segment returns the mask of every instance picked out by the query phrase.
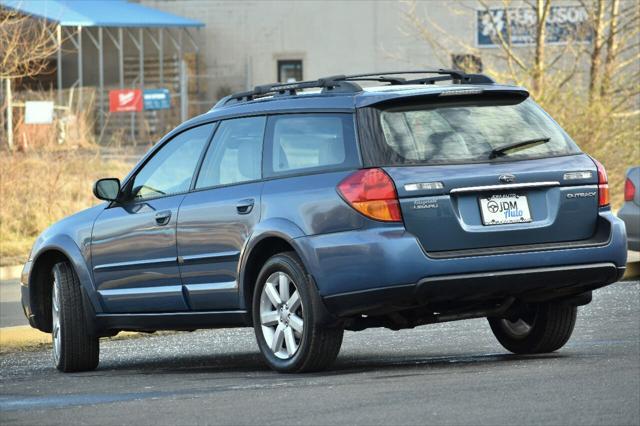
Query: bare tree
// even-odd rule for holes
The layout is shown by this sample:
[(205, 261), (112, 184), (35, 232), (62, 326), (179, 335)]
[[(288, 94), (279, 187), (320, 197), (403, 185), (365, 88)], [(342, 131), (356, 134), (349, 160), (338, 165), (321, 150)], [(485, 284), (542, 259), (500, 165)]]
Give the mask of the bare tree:
[(609, 28), (609, 35), (606, 44), (606, 53), (605, 66), (600, 94), (603, 98), (608, 95), (610, 90), (612, 74), (614, 70), (615, 64), (617, 61), (618, 45), (618, 25), (620, 0), (612, 0), (610, 6), (610, 12), (609, 17), (610, 21)]
[(13, 145), (12, 114), (12, 80), (35, 76), (45, 71), (49, 58), (55, 54), (60, 47), (58, 41), (55, 25), (43, 19), (39, 19), (28, 16), (6, 7), (0, 7), (0, 79), (5, 79), (5, 91), (7, 118), (6, 122), (7, 130), (7, 139), (10, 149)]
[(429, 20), (427, 13), (421, 13), (416, 0), (405, 2), (404, 16), (409, 30), (404, 29), (405, 34), (412, 33), (429, 44), (444, 59), (452, 53), (465, 53), (481, 56), (487, 72), (501, 79), (528, 86), (535, 98), (553, 101), (566, 87), (569, 82), (580, 83), (578, 77), (585, 65), (584, 61), (588, 61), (588, 86), (584, 93), (588, 93), (589, 102), (594, 102), (596, 97), (606, 98), (617, 112), (628, 107), (640, 93), (640, 88), (637, 82), (640, 75), (640, 2), (633, 0), (579, 0), (587, 15), (585, 28), (576, 28), (574, 33), (567, 33), (564, 45), (547, 47), (546, 23), (549, 18), (553, 0), (527, 0), (523, 6), (530, 8), (535, 18), (531, 28), (532, 42), (530, 46), (517, 45), (512, 41), (510, 14), (506, 12), (513, 6), (511, 0), (502, 0), (503, 17), (497, 18), (488, 0), (477, 0), (477, 7), (470, 12), (484, 11), (493, 30), (491, 37), (497, 49), (480, 49), (443, 28), (440, 24)]
[[(476, 0), (476, 3), (451, 3), (447, 5), (455, 15), (476, 20), (480, 13), (493, 46), (489, 49), (476, 46), (474, 40), (466, 39), (446, 27), (447, 23), (431, 20), (429, 10), (434, 3), (409, 0), (403, 2), (404, 26), (399, 31), (425, 42), (442, 63), (449, 62), (452, 53), (459, 56), (472, 55), (480, 57), (485, 72), (500, 81), (507, 81), (530, 88), (531, 96), (555, 117), (573, 138), (584, 150), (602, 161), (608, 169), (615, 203), (621, 202), (625, 168), (640, 161), (640, 151), (637, 142), (640, 126), (640, 3), (636, 0), (581, 0), (569, 7), (581, 7), (585, 18), (561, 29), (564, 43), (550, 43), (552, 26), (547, 24), (554, 21), (554, 7), (566, 7), (551, 0), (523, 0), (516, 3), (509, 0)], [(511, 23), (514, 9), (528, 8), (530, 26), (528, 30), (529, 39), (525, 45), (512, 34), (518, 23)]]
[(571, 41), (580, 34), (569, 34), (569, 41), (563, 46), (556, 46), (551, 50), (547, 49), (546, 23), (551, 12), (552, 0), (532, 0), (524, 4), (530, 8), (535, 18), (532, 28), (532, 48), (519, 46), (513, 43), (511, 15), (507, 11), (511, 8), (512, 0), (502, 0), (502, 8), (505, 13), (501, 18), (497, 18), (491, 5), (487, 0), (477, 0), (478, 8), (474, 8), (470, 11), (475, 14), (477, 10), (485, 11), (490, 26), (493, 28), (491, 38), (497, 49), (480, 49), (469, 42), (461, 39), (427, 18), (418, 9), (418, 1), (411, 0), (406, 3), (404, 14), (405, 20), (412, 32), (431, 45), (434, 51), (451, 53), (455, 50), (482, 57), (486, 71), (498, 78), (529, 86), (534, 97), (552, 97), (574, 77), (577, 71), (577, 62), (566, 58), (579, 55), (575, 45)]
[(28, 77), (40, 74), (46, 69), (48, 60), (56, 53), (59, 47), (57, 40), (54, 24), (42, 19), (37, 19), (7, 8), (0, 8), (0, 52), (4, 52), (0, 58), (0, 78), (14, 79)]
[(597, 0), (595, 3), (595, 7), (587, 7), (583, 1), (583, 7), (589, 11), (589, 16), (591, 24), (593, 35), (592, 47), (590, 55), (590, 69), (589, 92), (589, 99), (592, 103), (596, 94), (596, 88), (600, 80), (601, 54), (605, 44), (605, 2), (602, 0)]
[(535, 92), (540, 92), (541, 88), (544, 86), (543, 81), (545, 74), (545, 56), (546, 34), (546, 21), (550, 10), (551, 4), (551, 0), (537, 0), (534, 9), (536, 14), (535, 37), (535, 49), (534, 64), (532, 72), (533, 88)]
[(640, 72), (640, 3), (629, 0), (591, 0), (582, 2), (582, 6), (587, 10), (593, 35), (593, 41), (590, 47), (589, 99), (593, 103), (598, 96), (607, 103), (616, 111), (627, 108), (640, 94), (640, 88), (637, 83)]

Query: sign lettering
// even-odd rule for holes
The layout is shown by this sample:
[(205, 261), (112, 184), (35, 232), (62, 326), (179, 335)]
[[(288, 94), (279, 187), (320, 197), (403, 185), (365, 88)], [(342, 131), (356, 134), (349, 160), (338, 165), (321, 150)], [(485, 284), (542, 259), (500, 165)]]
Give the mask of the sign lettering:
[[(492, 8), (488, 10), (477, 10), (477, 46), (482, 47), (492, 47), (500, 44), (498, 35), (501, 35), (506, 43), (512, 45), (526, 45), (535, 43), (536, 27), (536, 13), (534, 8)], [(565, 44), (571, 41), (586, 42), (591, 41), (592, 35), (589, 25), (587, 12), (582, 6), (551, 6), (545, 22), (546, 37), (545, 41), (549, 44)]]
[(132, 112), (143, 111), (142, 91), (139, 89), (123, 89), (121, 90), (111, 90), (109, 93), (109, 112)]

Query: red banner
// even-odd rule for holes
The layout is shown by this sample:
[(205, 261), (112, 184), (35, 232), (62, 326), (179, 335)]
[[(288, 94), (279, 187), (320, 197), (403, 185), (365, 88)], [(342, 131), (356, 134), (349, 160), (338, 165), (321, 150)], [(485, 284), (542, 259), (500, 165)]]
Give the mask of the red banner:
[(120, 90), (111, 90), (109, 93), (109, 112), (134, 112), (143, 110), (143, 102), (142, 91), (139, 89), (124, 89)]

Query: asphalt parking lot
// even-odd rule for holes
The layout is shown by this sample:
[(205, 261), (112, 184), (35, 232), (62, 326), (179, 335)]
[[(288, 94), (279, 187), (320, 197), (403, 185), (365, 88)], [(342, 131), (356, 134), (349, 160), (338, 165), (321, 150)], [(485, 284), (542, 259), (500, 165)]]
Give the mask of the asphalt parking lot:
[(250, 329), (196, 331), (116, 341), (103, 340), (100, 369), (90, 373), (60, 374), (51, 368), (49, 351), (9, 353), (0, 356), (0, 419), (2, 424), (206, 424), (576, 424), (638, 425), (640, 421), (640, 282), (626, 280), (596, 292), (593, 303), (581, 310), (572, 340), (558, 353), (536, 356), (510, 355), (497, 344), (485, 320), (480, 319), (418, 328), (397, 332), (379, 329), (346, 334), (342, 351), (333, 370), (322, 374), (281, 375), (268, 371), (262, 362)]

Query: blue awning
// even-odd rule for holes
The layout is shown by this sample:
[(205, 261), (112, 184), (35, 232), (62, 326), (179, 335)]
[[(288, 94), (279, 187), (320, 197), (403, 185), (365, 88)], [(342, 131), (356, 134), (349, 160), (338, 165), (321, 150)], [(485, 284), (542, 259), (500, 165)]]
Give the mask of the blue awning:
[(31, 15), (56, 22), (63, 26), (104, 27), (198, 27), (205, 26), (202, 22), (186, 18), (135, 3), (131, 3), (124, 0), (0, 0), (0, 5)]

